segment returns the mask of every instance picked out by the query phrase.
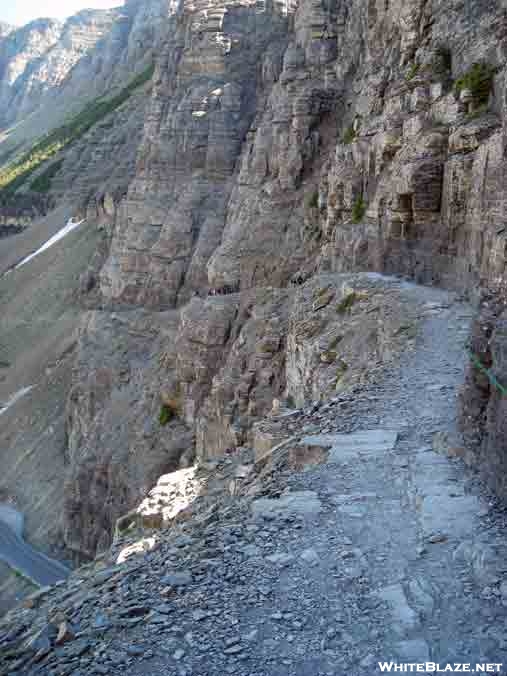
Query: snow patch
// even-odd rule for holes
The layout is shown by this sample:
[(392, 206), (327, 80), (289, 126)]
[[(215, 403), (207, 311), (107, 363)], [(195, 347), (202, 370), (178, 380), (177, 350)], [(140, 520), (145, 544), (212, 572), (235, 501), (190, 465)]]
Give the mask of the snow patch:
[(4, 413), (13, 405), (20, 399), (33, 389), (33, 386), (28, 386), (21, 389), (9, 398), (5, 404), (0, 406), (0, 416)]
[(23, 266), (38, 255), (52, 246), (83, 223), (85, 219), (74, 222), (72, 217), (63, 228), (62, 228), (39, 248), (34, 252), (26, 257), (14, 267), (17, 269)]

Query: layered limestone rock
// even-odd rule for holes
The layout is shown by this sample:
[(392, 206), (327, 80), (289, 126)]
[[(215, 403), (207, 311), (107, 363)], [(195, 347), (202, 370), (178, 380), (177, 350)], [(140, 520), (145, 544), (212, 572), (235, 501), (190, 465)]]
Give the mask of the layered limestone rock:
[[(204, 458), (233, 447), (255, 444), (254, 424), (273, 407), (273, 401), (299, 404), (323, 398), (366, 376), (372, 363), (389, 361), (413, 335), (413, 316), (393, 322), (388, 309), (401, 316), (395, 293), (371, 280), (358, 288), (335, 274), (363, 270), (386, 272), (469, 291), (481, 285), (500, 290), (505, 280), (506, 166), (505, 10), (500, 3), (381, 0), (302, 0), (298, 2), (128, 3), (123, 10), (106, 13), (109, 30), (73, 68), (64, 92), (83, 92), (83, 73), (100, 70), (89, 89), (96, 94), (152, 54), (148, 42), (155, 44), (156, 67), (134, 168), (133, 156), (140, 137), (140, 108), (122, 110), (121, 130), (98, 127), (68, 154), (55, 181), (63, 200), (67, 180), (89, 216), (114, 224), (111, 250), (100, 276), (100, 308), (85, 319), (79, 340), (79, 358), (68, 408), (69, 462), (65, 516), (67, 544), (79, 555), (90, 556), (110, 539), (115, 518), (133, 507), (160, 474), (188, 463), (194, 452)], [(124, 132), (136, 140), (127, 149), (117, 140)], [(86, 181), (87, 166), (99, 183)]]
[(70, 146), (62, 156), (61, 166), (52, 181), (50, 195), (52, 203), (69, 202), (82, 211), (88, 219), (102, 221), (112, 229), (119, 204), (126, 193), (129, 184), (135, 175), (137, 152), (141, 141), (144, 118), (146, 110), (146, 96), (150, 93), (151, 82), (135, 92), (125, 103), (98, 123), (81, 139)]
[[(501, 15), (482, 3), (460, 21), (460, 32), (449, 38), (449, 26), (459, 10), (450, 2), (431, 11), (422, 2), (395, 3), (354, 2), (350, 7), (338, 4), (336, 22), (326, 36), (336, 42), (323, 78), (326, 94), (337, 93), (332, 108), (337, 118), (339, 138), (331, 153), (320, 143), (317, 156), (327, 155), (322, 170), (308, 165), (310, 134), (289, 137), (292, 158), (303, 152), (304, 159), (291, 164), (272, 136), (288, 122), (267, 107), (246, 155), (250, 164), (231, 200), (223, 242), (209, 263), (210, 278), (240, 278), (248, 284), (248, 265), (273, 266), (266, 276), (276, 280), (287, 259), (295, 263), (294, 245), (306, 225), (300, 195), (290, 215), (282, 214), (275, 187), (280, 187), (285, 200), (301, 181), (314, 208), (312, 227), (319, 242), (317, 262), (323, 269), (341, 270), (371, 269), (406, 274), (422, 282), (472, 288), (477, 282), (495, 286), (504, 274), (503, 226), (505, 219), (505, 112), (503, 38)], [(285, 53), (284, 70), (277, 84), (277, 106), (287, 97), (297, 111), (301, 88), (311, 89), (321, 84), (319, 67), (311, 57), (320, 36), (296, 31), (297, 46)], [(494, 72), (489, 101), (474, 109), (452, 88), (452, 80), (481, 60)], [(311, 126), (322, 134), (327, 110), (317, 106)], [(308, 19), (306, 3), (301, 3), (296, 13), (295, 27), (300, 16)], [(247, 191), (244, 185), (255, 178), (257, 187)], [(317, 196), (312, 193), (312, 181), (319, 181)], [(277, 159), (282, 158), (284, 168), (278, 176)], [(275, 243), (268, 235), (276, 232)], [(305, 244), (307, 256), (313, 250)], [(243, 226), (250, 215), (253, 221)], [(276, 263), (271, 251), (277, 251)]]
[[(100, 277), (104, 306), (125, 316), (136, 307), (154, 315), (181, 307), (176, 334), (177, 354), (167, 357), (168, 401), (178, 400), (177, 420), (195, 432), (195, 450), (200, 457), (254, 442), (253, 424), (271, 408), (274, 399), (292, 398), (298, 404), (328, 396), (372, 363), (386, 361), (413, 332), (413, 319), (384, 325), (383, 304), (346, 329), (340, 324), (385, 291), (347, 289), (321, 278), (298, 291), (287, 284), (299, 285), (315, 274), (371, 270), (405, 275), (424, 283), (471, 289), (482, 283), (496, 289), (504, 279), (505, 165), (505, 41), (502, 9), (482, 1), (464, 11), (461, 4), (362, 0), (315, 3), (302, 0), (298, 4), (182, 5), (169, 16), (161, 35), (152, 95), (134, 179), (115, 213), (115, 227), (110, 255)], [(470, 74), (480, 72), (479, 92)], [(228, 294), (204, 297), (209, 290)], [(81, 405), (73, 405), (78, 418)]]
[[(227, 448), (235, 448), (248, 443), (252, 424), (271, 409), (273, 397), (281, 396), (285, 388), (285, 351), (288, 316), (292, 297), (286, 291), (274, 289), (259, 289), (235, 299), (231, 296), (226, 308), (219, 307), (220, 300), (206, 302), (212, 313), (220, 312), (221, 323), (215, 326), (215, 332), (206, 332), (205, 313), (194, 300), (189, 307), (194, 313), (193, 319), (188, 311), (183, 310), (180, 337), (180, 348), (177, 369), (186, 403), (187, 420), (194, 423), (196, 430), (196, 452), (199, 457), (212, 457)], [(218, 333), (218, 341), (212, 337)]]
[(187, 300), (194, 290), (207, 287), (206, 264), (220, 242), (226, 218), (227, 203), (234, 183), (234, 171), (246, 133), (279, 71), (281, 56), (287, 34), (288, 18), (279, 6), (260, 8), (254, 2), (241, 5), (227, 4), (209, 9), (206, 5), (181, 8), (169, 21), (166, 40), (157, 63), (151, 107), (147, 115), (143, 142), (139, 154), (137, 175), (122, 206), (109, 262), (104, 269), (102, 284), (104, 295), (114, 303), (142, 304), (151, 308), (168, 307)]
[(166, 391), (170, 389), (165, 360), (174, 359), (177, 318), (173, 313), (147, 314), (140, 310), (118, 315), (93, 310), (84, 319), (80, 334), (79, 348), (67, 410), (68, 449), (67, 454), (68, 471), (65, 504), (65, 543), (81, 557), (91, 557), (109, 542), (116, 520), (145, 495), (160, 475), (177, 468), (182, 454), (193, 445), (193, 433), (177, 415), (165, 425), (160, 425), (160, 413)]
[[(273, 411), (278, 414), (281, 405), (299, 405), (331, 397), (350, 386), (365, 383), (378, 369), (396, 359), (417, 335), (418, 310), (396, 281), (373, 275), (327, 275), (317, 276), (302, 288), (295, 286), (286, 289), (262, 288), (224, 296), (195, 297), (179, 311), (151, 312), (130, 309), (119, 312), (91, 312), (81, 332), (79, 354), (68, 409), (69, 467), (65, 506), (66, 543), (80, 557), (89, 556), (109, 542), (116, 519), (135, 507), (160, 474), (188, 465), (194, 456), (203, 461), (243, 447), (259, 449), (261, 432), (255, 425)], [(267, 435), (272, 446), (276, 437)]]
[[(185, 6), (169, 32), (158, 68), (158, 82), (146, 127), (138, 174), (131, 188), (109, 265), (102, 276), (105, 295), (120, 302), (170, 305), (188, 298), (188, 291), (206, 283), (203, 271), (207, 263), (210, 286), (282, 284), (303, 265), (336, 270), (370, 269), (407, 274), (422, 282), (461, 286), (496, 284), (503, 274), (503, 240), (498, 231), (505, 219), (504, 176), (504, 123), (505, 104), (501, 14), (481, 3), (458, 23), (460, 30), (448, 41), (449, 26), (460, 10), (453, 3), (430, 10), (417, 0), (401, 7), (357, 0), (351, 7), (330, 2), (326, 6), (303, 2), (290, 10), (290, 22), (271, 22), (269, 30), (256, 18), (256, 31), (244, 36), (232, 5), (216, 11), (222, 18), (196, 13), (188, 17)], [(474, 62), (484, 62), (493, 74), (489, 100), (475, 106), (473, 92), (453, 89), (452, 81), (467, 72)], [(239, 67), (234, 57), (246, 51), (257, 64), (256, 74), (244, 60)], [(164, 280), (163, 298), (147, 289), (157, 277)], [(216, 36), (212, 45), (189, 37), (189, 33)], [(226, 181), (238, 157), (234, 181)]]

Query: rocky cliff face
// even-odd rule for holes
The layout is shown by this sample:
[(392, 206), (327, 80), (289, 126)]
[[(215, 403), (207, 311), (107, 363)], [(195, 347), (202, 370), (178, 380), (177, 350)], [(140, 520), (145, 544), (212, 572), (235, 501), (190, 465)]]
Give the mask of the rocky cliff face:
[[(31, 157), (37, 158), (37, 166), (28, 168), (25, 179), (15, 182), (0, 178), (0, 222), (11, 225), (27, 225), (63, 202), (70, 202), (84, 212), (89, 206), (111, 222), (113, 207), (125, 193), (134, 176), (135, 160), (143, 126), (148, 93), (141, 88), (129, 90), (128, 100), (119, 105), (126, 88), (149, 69), (168, 10), (163, 0), (152, 0), (147, 3), (128, 2), (121, 8), (104, 11), (82, 11), (63, 23), (47, 19), (37, 20), (22, 28), (5, 30), (0, 43), (0, 128), (3, 132), (0, 150), (0, 173), (8, 172), (10, 167)], [(74, 139), (69, 146), (67, 138)]]
[[(300, 404), (324, 394), (341, 378), (320, 377), (310, 336), (318, 336), (319, 354), (335, 351), (303, 303), (303, 328), (289, 329), (294, 317), (285, 287), (291, 279), (298, 283), (317, 271), (342, 272), (367, 269), (409, 276), (420, 282), (470, 290), (479, 284), (500, 289), (505, 275), (505, 52), (504, 9), (500, 3), (443, 3), (370, 1), (311, 3), (303, 1), (297, 4), (225, 4), (212, 7), (183, 5), (166, 21), (134, 179), (117, 212), (111, 251), (100, 278), (105, 306), (119, 311), (127, 324), (130, 311), (154, 314), (181, 306), (176, 335), (177, 357), (169, 350), (166, 375), (151, 391), (160, 402), (178, 397), (177, 422), (196, 432), (195, 451), (202, 456), (249, 442), (248, 429), (270, 409), (272, 397), (295, 397)], [(90, 445), (102, 456), (104, 446), (85, 433), (73, 453), (74, 481), (68, 484), (69, 495), (74, 495)], [(71, 439), (83, 413), (100, 424), (88, 405), (73, 401), (71, 405)], [(242, 290), (240, 295), (207, 300), (192, 298), (210, 289)], [(99, 396), (103, 385), (87, 381), (84, 402)], [(83, 512), (83, 501), (73, 502), (68, 515)], [(151, 426), (156, 406), (140, 416)], [(120, 384), (121, 369), (108, 377)], [(157, 431), (154, 442), (160, 451), (163, 447)]]
[[(362, 372), (368, 359), (387, 359), (396, 335), (378, 317), (361, 340), (347, 339), (340, 325), (328, 322), (361, 301), (363, 289), (344, 290), (325, 275), (363, 270), (392, 273), (469, 292), (481, 285), (498, 292), (505, 283), (506, 163), (506, 8), (503, 2), (363, 0), (292, 3), (128, 3), (123, 11), (84, 15), (57, 29), (56, 61), (61, 64), (66, 45), (91, 40), (90, 51), (69, 69), (62, 92), (85, 92), (85, 74), (98, 71), (90, 86), (97, 94), (139, 61), (155, 53), (156, 63), (150, 99), (132, 107), (119, 131), (96, 127), (67, 153), (55, 183), (55, 200), (64, 199), (68, 177), (91, 218), (105, 216), (114, 226), (110, 252), (100, 275), (100, 299), (97, 309), (83, 319), (68, 411), (68, 465), (65, 516), (66, 543), (80, 555), (90, 556), (109, 540), (115, 518), (132, 507), (158, 474), (189, 462), (195, 452), (203, 458), (228, 448), (252, 443), (252, 427), (280, 398), (300, 404), (337, 390), (354, 358), (353, 373)], [(97, 189), (110, 176), (115, 157), (121, 157), (116, 177), (106, 191)], [(301, 294), (294, 288), (317, 273), (322, 282), (308, 282)], [(115, 133), (137, 139), (132, 143), (112, 142)], [(87, 167), (97, 180), (90, 195)], [(410, 333), (409, 319), (395, 330)], [(30, 107), (29, 87), (21, 97)], [(227, 294), (207, 297), (208, 289)]]
[[(143, 2), (128, 2), (120, 11), (80, 13), (63, 24), (49, 20), (36, 21), (21, 29), (1, 26), (0, 49), (0, 287), (2, 321), (0, 331), (0, 399), (2, 405), (24, 386), (34, 386), (30, 393), (2, 416), (0, 452), (3, 472), (0, 484), (0, 500), (13, 500), (26, 516), (25, 535), (32, 544), (65, 559), (61, 514), (63, 510), (67, 447), (65, 403), (71, 386), (76, 330), (82, 308), (97, 307), (96, 277), (108, 248), (109, 230), (115, 218), (115, 210), (135, 174), (136, 155), (144, 123), (144, 110), (149, 99), (152, 56), (167, 9), (163, 1)], [(71, 216), (88, 217), (85, 225), (28, 266), (4, 276), (4, 273), (54, 235)], [(2, 565), (0, 571), (0, 608), (11, 602), (21, 585)], [(8, 180), (9, 172), (16, 162), (30, 166), (30, 153), (43, 156), (39, 166), (13, 186)], [(72, 142), (53, 152), (52, 139), (63, 140), (69, 132), (76, 133)], [(39, 150), (50, 148), (47, 158)]]
[(505, 298), (489, 294), (487, 298), (483, 299), (473, 329), (469, 343), (470, 360), (465, 383), (461, 393), (460, 420), (468, 452), (467, 459), (470, 464), (478, 467), (492, 489), (504, 499), (507, 495), (507, 466), (505, 448), (507, 437), (506, 415), (507, 375), (506, 349), (507, 345)]
[[(460, 16), (461, 3), (430, 9), (422, 1), (405, 5), (356, 2), (346, 9), (340, 2), (325, 8), (301, 3), (291, 10), (286, 26), (278, 25), (287, 45), (264, 30), (251, 32), (256, 42), (262, 34), (256, 81), (243, 68), (233, 75), (236, 53), (251, 52), (251, 38), (237, 36), (227, 22), (233, 10), (226, 7), (222, 26), (212, 26), (217, 39), (204, 67), (199, 62), (209, 48), (206, 44), (184, 41), (182, 57), (170, 42), (178, 39), (178, 28), (171, 29), (166, 48), (173, 57), (159, 61), (159, 76), (141, 155), (142, 163), (126, 204), (133, 225), (121, 221), (110, 263), (104, 274), (105, 293), (117, 300), (170, 304), (202, 282), (193, 270), (207, 268), (211, 286), (240, 282), (243, 288), (263, 282), (281, 284), (309, 257), (320, 267), (344, 270), (368, 268), (407, 274), (423, 281), (470, 287), (480, 281), (496, 286), (503, 276), (504, 170), (504, 118), (505, 110), (502, 12), (480, 2), (468, 16)], [(215, 225), (199, 225), (200, 211), (211, 213), (206, 201), (217, 194), (216, 185), (201, 185), (238, 161), (225, 213), (216, 210)], [(170, 198), (170, 209), (156, 210), (161, 183), (170, 195), (184, 170), (200, 177), (200, 203), (195, 205), (187, 187)], [(477, 62), (483, 63), (487, 92), (482, 98), (469, 88), (452, 85)], [(164, 298), (146, 298), (146, 291), (135, 290), (151, 277), (155, 278), (164, 267)], [(461, 29), (448, 41), (449, 27), (455, 19)], [(210, 78), (209, 63), (213, 58), (220, 60)], [(226, 141), (217, 158), (219, 132)], [(255, 86), (255, 100), (244, 88)], [(254, 120), (247, 115), (248, 107), (256, 112)], [(242, 128), (233, 124), (235, 111)], [(201, 78), (207, 78), (207, 89), (202, 89)], [(197, 74), (200, 87), (191, 84)], [(193, 27), (195, 15), (186, 19)]]

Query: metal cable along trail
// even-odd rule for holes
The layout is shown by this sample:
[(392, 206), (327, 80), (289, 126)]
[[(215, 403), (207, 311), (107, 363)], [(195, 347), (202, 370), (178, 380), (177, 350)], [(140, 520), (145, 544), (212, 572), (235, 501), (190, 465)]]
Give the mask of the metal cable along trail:
[(507, 388), (502, 385), (498, 380), (494, 374), (483, 364), (471, 349), (467, 348), (467, 351), (476, 367), (487, 376), (489, 380), (504, 396), (507, 395)]

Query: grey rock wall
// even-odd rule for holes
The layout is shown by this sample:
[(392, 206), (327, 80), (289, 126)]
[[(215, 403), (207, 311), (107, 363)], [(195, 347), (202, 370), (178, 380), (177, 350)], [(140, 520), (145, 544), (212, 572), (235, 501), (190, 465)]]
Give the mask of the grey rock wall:
[[(292, 4), (256, 3), (181, 6), (166, 20), (134, 179), (117, 210), (110, 256), (100, 276), (104, 305), (116, 311), (139, 308), (155, 314), (181, 307), (177, 358), (169, 358), (168, 389), (181, 398), (181, 420), (195, 432), (195, 451), (202, 457), (248, 441), (252, 424), (268, 411), (273, 398), (289, 394), (301, 404), (335, 388), (341, 362), (330, 377), (326, 361), (333, 352), (318, 320), (314, 327), (310, 307), (303, 306), (309, 326), (299, 335), (287, 327), (291, 314), (284, 290), (290, 280), (302, 281), (314, 273), (371, 270), (407, 276), (420, 282), (468, 290), (478, 287), (501, 288), (505, 273), (505, 51), (504, 8), (500, 3), (408, 2), (364, 0), (316, 2), (303, 1)], [(488, 103), (481, 108), (455, 90), (453, 82), (479, 60), (495, 71)], [(220, 300), (204, 299), (207, 290), (228, 287), (243, 292)], [(374, 339), (383, 346), (376, 358), (386, 360), (395, 333)], [(371, 355), (369, 341), (359, 341), (356, 366)]]
[[(85, 14), (62, 27), (53, 50), (60, 65), (69, 46), (93, 43), (71, 67), (57, 97), (101, 91), (155, 53), (156, 69), (149, 98), (121, 111), (117, 129), (96, 128), (66, 156), (63, 174), (57, 177), (58, 199), (74, 193), (92, 218), (107, 218), (113, 229), (110, 253), (100, 275), (101, 307), (84, 321), (72, 394), (68, 406), (69, 458), (65, 518), (67, 544), (79, 554), (89, 556), (108, 539), (115, 516), (132, 507), (157, 474), (189, 461), (195, 451), (203, 457), (249, 441), (251, 426), (271, 408), (273, 398), (289, 395), (301, 404), (333, 390), (344, 370), (321, 318), (331, 309), (313, 308), (332, 292), (315, 299), (311, 282), (299, 300), (305, 317), (296, 316), (290, 280), (300, 283), (311, 276), (367, 270), (390, 273), (469, 292), (482, 286), (492, 292), (504, 289), (506, 254), (506, 3), (492, 1), (354, 0), (258, 2), (128, 3), (121, 13)], [(386, 333), (365, 321), (372, 332), (348, 356), (359, 370), (366, 359), (386, 360), (404, 323)], [(491, 87), (481, 104), (466, 87), (460, 92), (453, 84), (479, 61), (492, 73)], [(151, 427), (163, 402), (175, 410), (174, 419), (162, 429)], [(491, 353), (501, 363), (501, 331)], [(207, 297), (208, 289), (226, 289), (235, 293)], [(30, 107), (30, 89), (24, 88), (23, 105)], [(67, 179), (75, 192), (65, 193)], [(118, 142), (123, 132), (130, 142)]]

